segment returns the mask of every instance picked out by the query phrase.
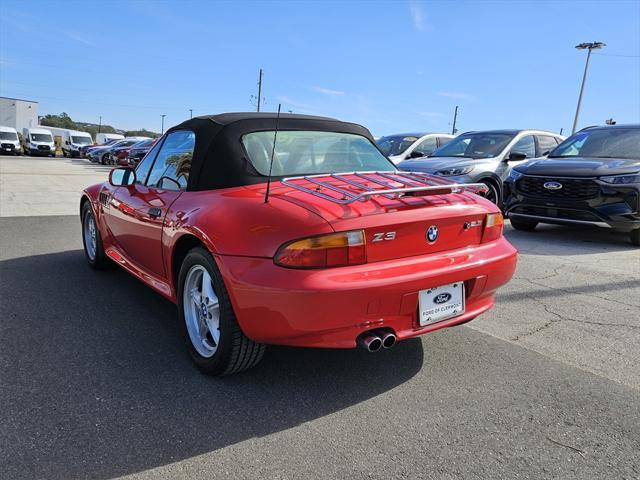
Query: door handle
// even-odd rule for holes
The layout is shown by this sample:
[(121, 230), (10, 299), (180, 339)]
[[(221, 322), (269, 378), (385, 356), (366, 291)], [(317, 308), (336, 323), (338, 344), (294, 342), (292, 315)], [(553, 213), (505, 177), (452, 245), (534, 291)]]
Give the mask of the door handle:
[(162, 211), (160, 208), (156, 207), (150, 207), (148, 211), (149, 216), (153, 218), (156, 218), (162, 215)]

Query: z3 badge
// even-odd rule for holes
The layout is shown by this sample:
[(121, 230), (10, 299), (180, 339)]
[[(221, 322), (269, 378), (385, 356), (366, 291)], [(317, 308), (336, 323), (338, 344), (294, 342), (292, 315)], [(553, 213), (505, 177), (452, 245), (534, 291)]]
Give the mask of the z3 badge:
[(396, 232), (394, 231), (392, 232), (373, 233), (373, 237), (372, 242), (387, 241), (394, 240), (396, 237)]

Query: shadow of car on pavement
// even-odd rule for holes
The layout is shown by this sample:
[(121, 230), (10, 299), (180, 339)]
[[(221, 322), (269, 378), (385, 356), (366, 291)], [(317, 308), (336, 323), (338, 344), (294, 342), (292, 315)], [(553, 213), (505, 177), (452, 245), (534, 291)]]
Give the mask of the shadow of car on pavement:
[(213, 378), (200, 374), (192, 364), (180, 338), (175, 306), (118, 268), (99, 273), (89, 269), (80, 250), (0, 261), (0, 375), (0, 424), (0, 472), (6, 472), (8, 478), (106, 478), (133, 473), (185, 459), (255, 437), (268, 435), (335, 412), (383, 393), (411, 379), (423, 367), (423, 347), (419, 338), (400, 343), (393, 350), (372, 354), (359, 350), (328, 350), (270, 347), (258, 367), (237, 376)]

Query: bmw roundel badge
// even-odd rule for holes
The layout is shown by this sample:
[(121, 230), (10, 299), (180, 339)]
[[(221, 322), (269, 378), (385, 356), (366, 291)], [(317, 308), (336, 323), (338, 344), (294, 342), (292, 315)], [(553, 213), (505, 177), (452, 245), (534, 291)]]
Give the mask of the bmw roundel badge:
[(429, 244), (435, 243), (438, 238), (438, 227), (434, 225), (431, 225), (428, 229), (426, 233), (426, 238)]

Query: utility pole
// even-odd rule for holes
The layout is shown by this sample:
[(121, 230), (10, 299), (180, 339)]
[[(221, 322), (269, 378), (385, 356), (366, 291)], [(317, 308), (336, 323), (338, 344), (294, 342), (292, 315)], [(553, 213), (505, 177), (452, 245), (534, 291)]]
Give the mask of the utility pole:
[(585, 83), (587, 77), (589, 62), (591, 54), (593, 49), (600, 49), (607, 45), (601, 42), (600, 42), (592, 42), (588, 43), (581, 43), (574, 48), (581, 50), (588, 49), (588, 52), (585, 65), (577, 106), (572, 129), (572, 134), (574, 134), (576, 130), (580, 112), (583, 94)]
[(165, 134), (164, 133), (164, 119), (166, 116), (166, 114), (161, 114), (162, 124), (161, 131), (161, 135)]
[(102, 118), (103, 117), (99, 116), (99, 122), (98, 133), (101, 133), (101, 122)]
[(262, 89), (263, 70), (261, 69), (260, 68), (259, 73), (258, 89), (257, 106), (257, 112), (260, 112)]
[(452, 135), (456, 135), (457, 131), (456, 127), (458, 108), (460, 107), (456, 106), (454, 112), (453, 124), (452, 131)]
[(190, 119), (194, 118), (193, 117), (193, 109), (189, 109), (190, 113)]

